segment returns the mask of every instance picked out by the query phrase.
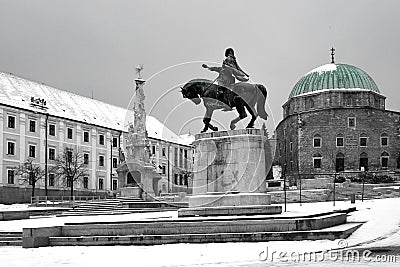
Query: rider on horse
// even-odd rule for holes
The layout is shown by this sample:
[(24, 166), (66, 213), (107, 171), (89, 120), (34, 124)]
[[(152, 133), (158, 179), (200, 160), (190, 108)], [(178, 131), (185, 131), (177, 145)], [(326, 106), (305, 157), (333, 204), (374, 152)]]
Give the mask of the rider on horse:
[[(218, 85), (231, 89), (231, 87), (235, 82), (235, 78), (240, 81), (248, 81), (250, 76), (242, 70), (238, 64), (234, 55), (234, 50), (231, 48), (227, 48), (225, 52), (225, 58), (222, 64), (222, 67), (209, 67), (205, 64), (201, 65), (205, 68), (209, 69), (210, 71), (214, 71), (220, 73), (217, 79)], [(217, 92), (221, 95), (224, 93), (221, 89)]]

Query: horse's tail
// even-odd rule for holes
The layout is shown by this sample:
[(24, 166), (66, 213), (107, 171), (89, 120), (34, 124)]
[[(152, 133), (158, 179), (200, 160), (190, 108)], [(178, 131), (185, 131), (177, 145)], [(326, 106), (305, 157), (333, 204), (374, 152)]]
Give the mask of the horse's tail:
[(260, 117), (265, 120), (267, 120), (268, 116), (267, 112), (265, 110), (265, 104), (267, 96), (267, 91), (265, 87), (261, 84), (256, 84), (256, 86), (262, 94), (262, 96), (259, 95), (258, 99), (257, 100), (257, 112)]

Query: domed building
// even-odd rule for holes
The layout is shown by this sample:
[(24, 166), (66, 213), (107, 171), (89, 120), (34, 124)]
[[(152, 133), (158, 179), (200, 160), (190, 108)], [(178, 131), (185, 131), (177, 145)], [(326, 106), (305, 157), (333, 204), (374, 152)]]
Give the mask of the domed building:
[(302, 178), (319, 178), (330, 175), (335, 172), (344, 172), (356, 174), (361, 170), (391, 175), (400, 168), (400, 112), (385, 110), (385, 98), (372, 78), (365, 71), (352, 65), (331, 63), (318, 67), (307, 73), (296, 83), (283, 107), (283, 119), (277, 126), (275, 135), (277, 142), (275, 157), (275, 163), (281, 166), (291, 185), (295, 184), (300, 172)]

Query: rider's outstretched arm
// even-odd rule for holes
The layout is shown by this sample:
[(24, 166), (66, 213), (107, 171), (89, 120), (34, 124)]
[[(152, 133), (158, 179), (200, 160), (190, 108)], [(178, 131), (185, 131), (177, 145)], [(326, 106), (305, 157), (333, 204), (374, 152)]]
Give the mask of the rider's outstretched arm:
[(222, 67), (210, 67), (205, 64), (202, 65), (203, 68), (207, 68), (208, 70), (220, 73), (222, 69)]

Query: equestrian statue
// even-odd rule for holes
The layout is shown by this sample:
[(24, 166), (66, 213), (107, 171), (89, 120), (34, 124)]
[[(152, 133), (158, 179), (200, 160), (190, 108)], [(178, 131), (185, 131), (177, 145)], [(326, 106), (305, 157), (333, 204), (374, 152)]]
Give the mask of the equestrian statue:
[[(201, 132), (205, 132), (209, 129), (214, 131), (218, 131), (218, 127), (212, 125), (211, 120), (214, 110), (231, 111), (235, 108), (239, 115), (230, 122), (230, 130), (236, 129), (236, 123), (247, 117), (246, 109), (251, 114), (251, 119), (246, 128), (253, 128), (257, 116), (267, 121), (268, 115), (264, 107), (267, 96), (267, 91), (264, 85), (258, 84), (254, 84), (248, 83), (249, 77), (238, 65), (232, 48), (227, 48), (225, 54), (226, 58), (223, 62), (222, 67), (210, 67), (205, 64), (201, 65), (208, 70), (217, 72), (220, 75), (216, 78), (217, 84), (210, 80), (206, 79), (194, 79), (189, 81), (181, 88), (181, 92), (184, 98), (188, 98), (197, 105), (200, 104), (202, 98), (206, 111), (203, 119), (204, 127)], [(239, 82), (235, 83), (236, 78)]]

